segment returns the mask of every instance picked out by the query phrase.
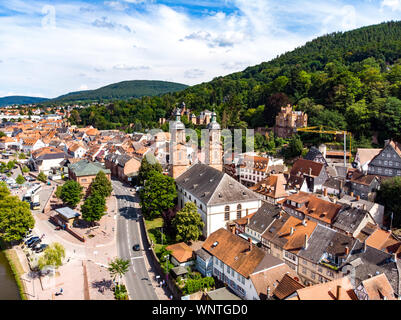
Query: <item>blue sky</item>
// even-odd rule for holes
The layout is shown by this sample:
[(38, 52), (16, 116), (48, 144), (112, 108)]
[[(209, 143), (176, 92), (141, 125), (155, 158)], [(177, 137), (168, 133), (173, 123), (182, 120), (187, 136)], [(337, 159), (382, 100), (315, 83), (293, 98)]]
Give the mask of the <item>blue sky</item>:
[(105, 0), (101, 1), (87, 0), (34, 0), (30, 1), (14, 0), (0, 0), (0, 96), (13, 95), (27, 95), (53, 97), (72, 91), (97, 88), (117, 81), (140, 79), (175, 81), (191, 85), (211, 80), (215, 77), (243, 70), (248, 66), (271, 60), (278, 55), (291, 50), (318, 36), (337, 31), (344, 31), (385, 21), (401, 19), (401, 0), (362, 0), (354, 1), (336, 0), (321, 2), (310, 0), (291, 0), (285, 1), (263, 0), (205, 0), (201, 1), (183, 0)]

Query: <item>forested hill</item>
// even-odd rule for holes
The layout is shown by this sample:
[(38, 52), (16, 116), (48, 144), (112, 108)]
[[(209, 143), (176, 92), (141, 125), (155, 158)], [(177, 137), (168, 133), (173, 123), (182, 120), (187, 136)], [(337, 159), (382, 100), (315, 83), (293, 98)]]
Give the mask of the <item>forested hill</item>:
[[(210, 82), (197, 85), (171, 95), (114, 104), (111, 112), (95, 109), (83, 111), (77, 124), (99, 124), (104, 127), (123, 125), (135, 122), (140, 127), (151, 127), (157, 125), (157, 121), (160, 116), (169, 116), (176, 104), (184, 101), (189, 108), (198, 112), (206, 108), (216, 110), (223, 127), (253, 127), (273, 125), (275, 116), (281, 106), (290, 102), (296, 105), (296, 109), (308, 112), (310, 125), (324, 125), (340, 129), (347, 129), (353, 132), (358, 144), (369, 146), (372, 134), (376, 131), (380, 131), (380, 140), (391, 137), (401, 139), (401, 59), (401, 22), (388, 22), (347, 32), (339, 32), (323, 36), (307, 43), (303, 46), (267, 62), (224, 77), (215, 78)], [(146, 113), (142, 111), (145, 107)]]
[(88, 90), (70, 93), (48, 101), (48, 103), (53, 103), (78, 102), (97, 101), (108, 100), (138, 98), (145, 96), (155, 96), (172, 92), (180, 91), (188, 87), (187, 85), (177, 83), (162, 81), (140, 80), (135, 80), (131, 81), (125, 81), (113, 84), (94, 90)]
[(6, 96), (8, 97), (4, 97), (0, 98), (0, 107), (11, 105), (24, 104), (31, 104), (38, 103), (48, 100), (45, 98), (32, 97), (24, 96)]

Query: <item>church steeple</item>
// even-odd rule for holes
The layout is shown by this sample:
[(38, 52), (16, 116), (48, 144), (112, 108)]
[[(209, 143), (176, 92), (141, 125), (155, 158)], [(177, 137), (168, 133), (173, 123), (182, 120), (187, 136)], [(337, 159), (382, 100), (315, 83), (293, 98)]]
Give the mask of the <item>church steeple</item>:
[(220, 171), (223, 171), (222, 156), (223, 156), (222, 152), (221, 135), (221, 129), (220, 125), (217, 121), (217, 115), (213, 111), (211, 121), (207, 126), (208, 132), (208, 137), (206, 157), (206, 164)]
[(170, 121), (170, 130), (171, 136), (169, 165), (170, 163), (170, 175), (174, 178), (176, 178), (184, 172), (186, 171), (189, 166), (189, 160), (187, 155), (187, 151), (185, 129), (185, 125), (181, 121), (181, 114), (180, 109), (177, 109), (175, 113), (175, 121)]

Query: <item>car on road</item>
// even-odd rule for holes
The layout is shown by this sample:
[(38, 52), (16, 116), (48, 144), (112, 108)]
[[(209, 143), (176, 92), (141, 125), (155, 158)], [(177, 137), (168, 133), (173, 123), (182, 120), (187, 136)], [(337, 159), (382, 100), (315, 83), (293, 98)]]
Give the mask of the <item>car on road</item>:
[(135, 251), (140, 251), (140, 245), (138, 244), (134, 244), (133, 249)]
[(36, 236), (32, 236), (34, 237), (30, 237), (29, 239), (25, 241), (25, 244), (28, 245), (32, 243), (34, 241), (40, 238)]

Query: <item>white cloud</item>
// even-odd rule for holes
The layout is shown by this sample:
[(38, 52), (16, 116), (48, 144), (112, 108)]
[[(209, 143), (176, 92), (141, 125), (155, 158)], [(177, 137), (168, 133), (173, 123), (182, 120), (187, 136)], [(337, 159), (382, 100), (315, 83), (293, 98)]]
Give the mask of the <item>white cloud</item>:
[[(222, 12), (216, 7), (202, 15), (191, 15), (188, 10), (180, 9), (178, 3), (173, 8), (153, 1), (124, 0), (110, 0), (98, 5), (81, 2), (58, 2), (54, 4), (55, 24), (54, 28), (42, 28), (42, 19), (46, 16), (41, 11), (47, 4), (44, 0), (32, 1), (11, 0), (5, 5), (19, 15), (0, 16), (0, 39), (1, 51), (0, 96), (10, 91), (22, 93), (43, 92), (48, 97), (54, 97), (75, 90), (84, 82), (88, 89), (94, 89), (115, 82), (138, 79), (176, 81), (192, 85), (244, 69), (248, 66), (267, 61), (306, 42), (319, 35), (330, 32), (349, 29), (392, 19), (398, 14), (392, 9), (397, 7), (395, 0), (383, 0), (380, 13), (378, 4), (367, 4), (357, 9), (348, 2), (337, 0), (320, 3), (310, 0), (297, 1), (291, 0), (283, 2), (267, 0), (232, 0), (228, 3), (238, 9), (229, 14)], [(140, 5), (141, 10), (136, 10), (136, 5)], [(84, 80), (79, 74), (85, 74)]]
[(381, 9), (382, 9), (386, 7), (390, 8), (393, 11), (400, 11), (401, 9), (401, 1), (399, 0), (383, 0), (381, 4)]

